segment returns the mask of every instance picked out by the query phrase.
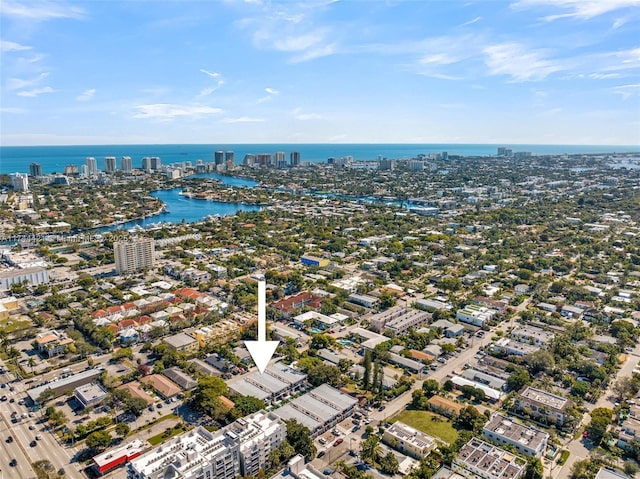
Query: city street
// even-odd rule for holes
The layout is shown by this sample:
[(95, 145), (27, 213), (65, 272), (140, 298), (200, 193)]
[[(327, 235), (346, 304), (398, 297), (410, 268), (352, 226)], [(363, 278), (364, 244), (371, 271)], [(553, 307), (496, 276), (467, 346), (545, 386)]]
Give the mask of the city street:
[[(626, 361), (619, 371), (615, 378), (611, 380), (606, 391), (605, 390), (594, 405), (587, 403), (586, 406), (590, 411), (598, 407), (603, 407), (613, 409), (615, 406), (615, 400), (613, 397), (612, 388), (618, 378), (626, 376), (631, 376), (633, 371), (637, 365), (640, 358), (640, 343), (632, 352), (627, 354)], [(570, 475), (572, 466), (576, 462), (587, 458), (589, 454), (589, 450), (585, 445), (584, 439), (581, 437), (577, 439), (572, 438), (565, 443), (563, 447), (569, 451), (570, 455), (565, 464), (561, 467), (558, 466), (552, 467), (548, 474), (554, 479), (567, 479)], [(584, 414), (580, 425), (587, 425), (590, 421), (590, 417), (588, 412)]]

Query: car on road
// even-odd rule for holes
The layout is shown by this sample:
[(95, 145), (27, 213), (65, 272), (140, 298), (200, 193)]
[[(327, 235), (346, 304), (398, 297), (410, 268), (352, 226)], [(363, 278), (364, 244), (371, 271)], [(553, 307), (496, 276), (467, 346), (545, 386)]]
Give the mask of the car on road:
[(10, 466), (13, 467), (17, 466), (17, 461), (14, 457), (9, 463)]
[(43, 437), (39, 434), (35, 436), (36, 441), (37, 440), (41, 440), (42, 438)]
[(9, 435), (6, 440), (7, 443), (9, 443), (13, 442), (13, 437), (10, 435)]
[(35, 439), (30, 442), (30, 447), (34, 447), (38, 444), (37, 443)]
[(343, 439), (341, 438), (339, 438), (334, 441), (333, 445), (336, 446), (340, 445), (343, 441)]
[(35, 426), (32, 424), (30, 424), (28, 428), (30, 429), (28, 430), (35, 430)]

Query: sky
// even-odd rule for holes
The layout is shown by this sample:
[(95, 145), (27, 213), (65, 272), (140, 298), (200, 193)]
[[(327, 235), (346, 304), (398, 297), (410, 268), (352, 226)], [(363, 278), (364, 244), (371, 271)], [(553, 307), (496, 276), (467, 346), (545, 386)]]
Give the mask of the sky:
[(0, 145), (219, 143), (467, 143), (640, 145), (640, 0), (314, 1), (219, 0), (215, 1), (78, 1), (0, 0)]

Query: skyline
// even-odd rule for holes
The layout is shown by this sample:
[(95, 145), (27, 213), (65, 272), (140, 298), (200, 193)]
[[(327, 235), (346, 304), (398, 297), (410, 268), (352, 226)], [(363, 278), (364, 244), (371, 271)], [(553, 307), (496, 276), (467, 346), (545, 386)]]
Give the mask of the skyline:
[(256, 1), (182, 2), (19, 2), (8, 0), (0, 4), (0, 49), (1, 75), (0, 112), (2, 145), (241, 143), (438, 143), (640, 145), (640, 43), (637, 39), (640, 19), (640, 0), (529, 0), (494, 2), (316, 2), (284, 3)]

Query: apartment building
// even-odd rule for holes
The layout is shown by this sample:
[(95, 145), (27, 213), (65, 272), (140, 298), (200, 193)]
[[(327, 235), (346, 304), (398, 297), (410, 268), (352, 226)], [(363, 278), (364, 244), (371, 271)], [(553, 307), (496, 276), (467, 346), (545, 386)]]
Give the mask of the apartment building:
[(517, 479), (523, 475), (526, 466), (526, 462), (517, 456), (507, 451), (487, 443), (477, 438), (472, 438), (469, 442), (462, 447), (452, 464), (452, 470), (457, 473), (468, 479)]
[(533, 427), (522, 425), (501, 414), (495, 413), (483, 428), (483, 436), (494, 442), (501, 444), (509, 444), (515, 447), (517, 451), (522, 453), (530, 457), (541, 457), (547, 447), (549, 436), (548, 434)]
[(151, 238), (136, 238), (128, 241), (118, 241), (114, 242), (114, 254), (117, 274), (131, 273), (153, 268), (155, 251), (154, 246), (154, 240)]
[(527, 386), (519, 394), (516, 399), (515, 406), (520, 412), (526, 412), (534, 419), (541, 420), (548, 423), (553, 423), (561, 427), (568, 418), (569, 415), (567, 411), (572, 404), (569, 399), (533, 387)]
[(382, 438), (383, 441), (399, 451), (411, 456), (417, 459), (421, 459), (429, 455), (432, 450), (438, 445), (434, 438), (411, 427), (399, 421), (385, 429)]
[(259, 471), (268, 469), (269, 463), (269, 453), (278, 447), (286, 436), (286, 425), (272, 413), (259, 411), (212, 433), (201, 427), (191, 430), (132, 460), (128, 465), (127, 475), (128, 479), (163, 479), (167, 477), (179, 477), (183, 479), (234, 479), (240, 475), (257, 477)]

